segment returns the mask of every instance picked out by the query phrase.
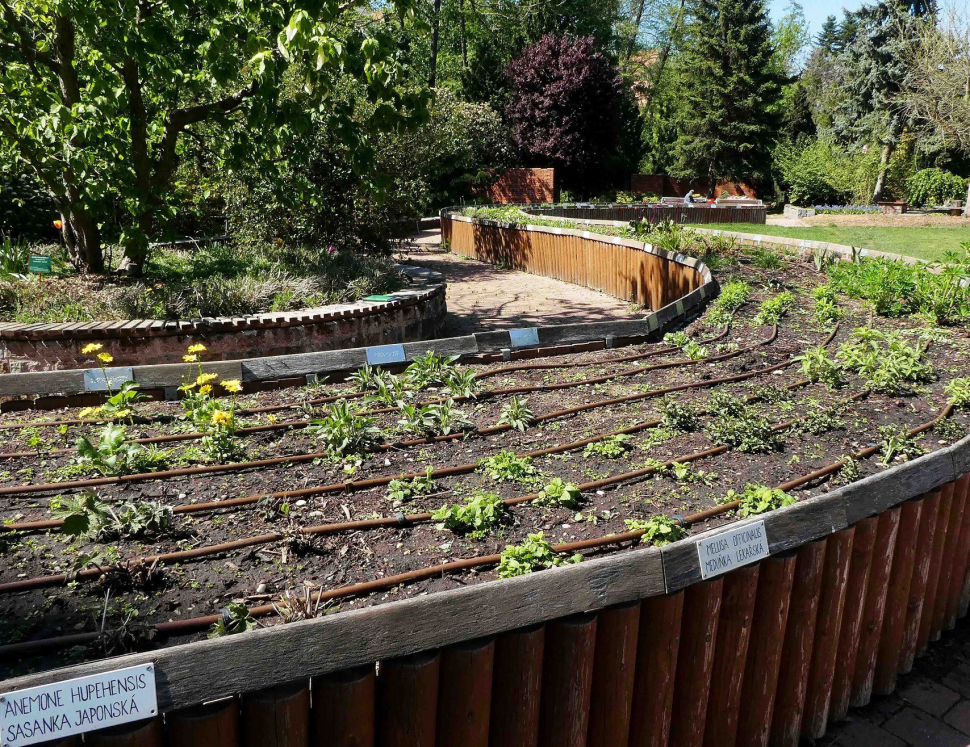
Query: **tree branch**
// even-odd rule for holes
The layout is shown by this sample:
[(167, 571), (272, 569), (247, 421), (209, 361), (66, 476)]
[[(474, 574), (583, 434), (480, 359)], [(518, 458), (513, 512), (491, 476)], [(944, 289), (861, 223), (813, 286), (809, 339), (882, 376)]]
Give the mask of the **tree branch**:
[(58, 64), (51, 56), (36, 49), (26, 30), (13, 10), (6, 0), (0, 0), (0, 7), (7, 22), (17, 35), (16, 41), (7, 38), (9, 43), (17, 48), (27, 61), (35, 75), (39, 76), (39, 72), (36, 68), (37, 63), (42, 64), (54, 72), (58, 72)]
[(193, 124), (203, 121), (216, 114), (228, 114), (239, 108), (247, 99), (252, 97), (258, 91), (258, 83), (254, 80), (250, 84), (231, 95), (217, 101), (191, 107), (174, 109), (166, 116), (164, 131), (159, 147), (159, 153), (152, 182), (152, 187), (157, 188), (166, 184), (175, 167), (176, 146), (180, 135), (185, 129)]

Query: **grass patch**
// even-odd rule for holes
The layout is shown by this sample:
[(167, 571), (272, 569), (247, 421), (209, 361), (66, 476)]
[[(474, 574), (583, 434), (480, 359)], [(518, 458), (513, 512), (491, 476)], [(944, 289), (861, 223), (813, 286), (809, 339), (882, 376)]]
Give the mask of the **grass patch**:
[(961, 243), (970, 241), (970, 226), (873, 227), (865, 226), (817, 226), (802, 228), (756, 224), (702, 224), (692, 227), (776, 236), (795, 239), (828, 242), (905, 255), (932, 261), (942, 261), (947, 251), (959, 251)]

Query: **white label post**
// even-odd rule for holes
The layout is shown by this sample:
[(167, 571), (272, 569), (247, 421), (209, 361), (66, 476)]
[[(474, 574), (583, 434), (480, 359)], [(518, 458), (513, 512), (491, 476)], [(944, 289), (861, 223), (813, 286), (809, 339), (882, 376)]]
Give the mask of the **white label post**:
[(706, 579), (726, 573), (738, 567), (752, 563), (769, 556), (769, 544), (763, 519), (759, 521), (724, 531), (696, 541), (696, 545), (702, 578)]
[(18, 747), (40, 743), (154, 717), (158, 712), (154, 666), (150, 663), (132, 667), (8, 693), (0, 695), (0, 747)]

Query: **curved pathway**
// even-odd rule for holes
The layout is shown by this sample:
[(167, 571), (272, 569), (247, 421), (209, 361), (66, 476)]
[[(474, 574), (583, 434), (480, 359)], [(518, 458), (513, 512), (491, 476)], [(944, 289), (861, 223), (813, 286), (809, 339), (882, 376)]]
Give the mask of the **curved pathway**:
[(443, 336), (463, 335), (476, 332), (553, 324), (569, 324), (634, 318), (638, 317), (638, 307), (603, 293), (564, 282), (519, 271), (501, 269), (488, 264), (454, 255), (440, 247), (440, 230), (420, 232), (409, 239), (402, 249), (408, 264), (426, 268), (444, 274), (447, 280), (447, 300), (448, 314)]

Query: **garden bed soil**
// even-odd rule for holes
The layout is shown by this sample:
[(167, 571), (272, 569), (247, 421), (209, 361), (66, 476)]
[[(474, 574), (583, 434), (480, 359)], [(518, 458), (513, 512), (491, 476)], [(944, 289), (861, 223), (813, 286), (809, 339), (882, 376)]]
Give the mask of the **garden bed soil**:
[[(435, 495), (396, 506), (379, 487), (176, 516), (174, 533), (138, 540), (94, 542), (49, 531), (0, 534), (0, 584), (69, 571), (80, 555), (98, 551), (125, 560), (276, 532), (285, 535), (282, 540), (152, 569), (141, 577), (121, 574), (0, 596), (0, 645), (105, 629), (107, 644), (0, 662), (0, 678), (136, 648), (200, 639), (204, 633), (151, 640), (152, 624), (214, 614), (233, 601), (253, 606), (279, 600), (282, 594), (331, 589), (461, 559), (496, 553), (538, 531), (554, 544), (626, 532), (626, 519), (647, 519), (658, 514), (686, 516), (719, 504), (729, 490), (741, 490), (748, 484), (779, 485), (881, 441), (880, 428), (912, 429), (939, 416), (946, 402), (945, 384), (969, 373), (967, 329), (952, 327), (935, 331), (926, 355), (937, 377), (905, 397), (872, 393), (846, 405), (834, 427), (817, 434), (783, 434), (777, 447), (765, 454), (733, 450), (691, 463), (704, 474), (700, 482), (681, 482), (669, 476), (646, 476), (584, 493), (581, 509), (514, 506), (499, 529), (480, 539), (453, 533), (434, 522), (309, 537), (299, 535), (296, 528), (435, 509), (483, 490), (508, 498), (534, 493), (555, 476), (580, 485), (710, 448), (709, 418), (701, 417), (697, 429), (651, 428), (630, 435), (630, 449), (614, 460), (577, 450), (535, 458), (543, 479), (525, 483), (494, 481), (477, 472), (438, 479)], [(396, 448), (350, 460), (320, 459), (270, 467), (105, 486), (98, 491), (105, 502), (156, 501), (169, 505), (184, 505), (471, 464), (505, 449), (521, 454), (603, 434), (658, 417), (663, 399), (650, 397), (550, 420), (525, 430)], [(744, 278), (754, 290), (725, 337), (710, 344), (709, 355), (746, 351), (723, 360), (656, 369), (600, 383), (522, 394), (535, 415), (673, 386), (748, 373), (787, 361), (830, 336), (813, 318), (811, 290), (825, 279), (804, 263), (768, 270), (732, 258), (723, 262), (719, 276)], [(589, 366), (507, 372), (481, 380), (486, 389), (572, 382), (686, 359), (679, 350), (634, 362), (611, 363), (609, 359), (665, 348), (662, 342), (627, 348), (539, 359), (533, 363), (588, 362)], [(786, 401), (752, 404), (763, 421), (779, 423), (826, 411), (866, 388), (853, 374), (837, 392), (813, 382), (792, 388)], [(23, 412), (0, 415), (0, 425), (32, 421), (38, 425), (4, 431), (4, 452), (70, 446), (78, 436), (96, 434), (98, 426), (44, 427), (43, 420), (77, 417), (77, 407), (28, 418)], [(350, 382), (302, 390), (275, 390), (239, 397), (238, 406), (248, 408), (293, 403), (292, 409), (243, 418), (247, 426), (323, 415), (327, 407), (305, 404), (324, 395), (353, 391)], [(495, 579), (495, 566), (436, 577), (325, 605), (317, 612), (329, 614)], [(714, 390), (747, 397), (765, 384), (783, 387), (805, 380), (797, 362), (733, 384), (685, 389), (670, 399), (704, 409)], [(0, 487), (68, 480), (72, 454), (2, 460)], [(305, 429), (260, 433), (241, 440), (247, 460), (324, 451), (324, 446)], [(920, 319), (873, 317), (862, 302), (839, 296), (844, 317), (828, 349), (834, 351), (867, 323), (887, 333), (926, 326)], [(0, 496), (0, 516), (6, 523), (49, 519), (52, 492)], [(785, 288), (797, 293), (795, 308), (780, 321), (777, 338), (768, 343), (772, 326), (754, 323), (759, 304)], [(497, 424), (509, 394), (459, 404), (478, 428)], [(929, 432), (919, 443), (928, 452), (953, 442), (968, 433), (968, 416), (958, 410), (942, 432)], [(197, 443), (164, 444), (170, 465), (199, 464)], [(129, 426), (130, 437), (147, 437), (188, 430), (183, 422)], [(808, 484), (792, 493), (799, 500), (826, 492), (842, 478)], [(701, 342), (719, 333), (701, 317), (685, 330)], [(855, 480), (888, 468), (875, 456), (858, 462)], [(141, 413), (180, 414), (179, 403), (139, 403)], [(385, 434), (392, 434), (398, 413), (376, 415)], [(700, 532), (734, 519), (732, 511), (695, 527)], [(589, 556), (631, 548), (628, 542), (585, 553)], [(510, 363), (473, 366), (476, 373), (501, 369)], [(280, 617), (266, 617), (259, 625), (280, 625)], [(429, 390), (419, 396), (437, 398), (442, 392)]]

